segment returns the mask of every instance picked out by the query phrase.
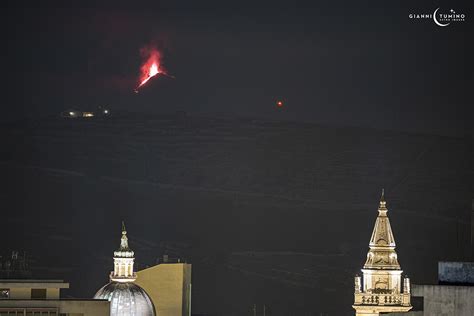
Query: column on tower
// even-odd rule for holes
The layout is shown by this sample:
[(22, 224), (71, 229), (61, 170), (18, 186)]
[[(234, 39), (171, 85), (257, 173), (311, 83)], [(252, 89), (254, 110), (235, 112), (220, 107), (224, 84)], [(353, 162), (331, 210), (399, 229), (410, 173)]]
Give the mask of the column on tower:
[(120, 248), (114, 252), (114, 271), (110, 273), (110, 278), (112, 281), (123, 282), (132, 282), (136, 279), (136, 275), (133, 270), (134, 262), (134, 252), (129, 248), (127, 234), (124, 223), (122, 226), (122, 235), (120, 244)]

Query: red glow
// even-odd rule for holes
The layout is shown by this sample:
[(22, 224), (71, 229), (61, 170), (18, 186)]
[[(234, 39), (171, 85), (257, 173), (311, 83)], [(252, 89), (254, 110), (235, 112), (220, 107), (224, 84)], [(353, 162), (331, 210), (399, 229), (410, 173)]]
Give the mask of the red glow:
[(155, 76), (159, 74), (167, 74), (161, 69), (160, 64), (161, 56), (158, 50), (155, 48), (148, 47), (141, 50), (141, 54), (146, 59), (145, 63), (141, 67), (141, 73), (138, 86), (136, 89), (136, 91), (150, 79)]
[(283, 107), (283, 101), (277, 101), (276, 105), (279, 107)]

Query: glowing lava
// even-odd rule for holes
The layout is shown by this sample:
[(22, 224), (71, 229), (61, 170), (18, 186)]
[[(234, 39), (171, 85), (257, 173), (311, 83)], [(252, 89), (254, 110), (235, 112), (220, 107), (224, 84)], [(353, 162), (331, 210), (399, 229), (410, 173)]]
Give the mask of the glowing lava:
[(143, 85), (151, 78), (156, 75), (160, 73), (159, 71), (159, 67), (158, 67), (157, 63), (154, 62), (150, 67), (148, 71), (148, 73), (144, 79), (142, 79), (137, 89)]
[(141, 67), (141, 73), (138, 86), (135, 90), (135, 92), (138, 92), (138, 89), (147, 82), (151, 78), (155, 76), (160, 73), (160, 57), (161, 57), (159, 52), (156, 48), (152, 47), (146, 47), (141, 50), (141, 55), (145, 58), (145, 62)]
[(141, 55), (144, 57), (145, 61), (141, 68), (141, 73), (139, 81), (139, 84), (135, 90), (134, 89), (135, 93), (138, 93), (138, 89), (141, 87), (153, 77), (159, 74), (169, 77), (174, 79), (174, 77), (168, 74), (162, 69), (161, 64), (161, 54), (156, 48), (152, 47), (146, 47), (141, 50)]

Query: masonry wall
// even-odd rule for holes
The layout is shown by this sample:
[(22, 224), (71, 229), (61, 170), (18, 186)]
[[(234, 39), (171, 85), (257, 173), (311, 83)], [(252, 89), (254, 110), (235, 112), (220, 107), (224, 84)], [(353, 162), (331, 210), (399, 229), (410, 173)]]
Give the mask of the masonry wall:
[[(13, 311), (20, 309), (36, 309), (40, 308), (51, 309), (57, 309), (59, 313), (84, 316), (110, 316), (110, 302), (105, 300), (73, 300), (75, 299), (67, 300), (11, 300), (0, 300), (0, 311), (4, 312)], [(19, 311), (20, 316), (23, 310)]]
[(458, 286), (436, 285), (413, 285), (412, 290), (412, 296), (422, 296), (424, 299), (424, 315), (449, 316), (455, 315), (458, 316), (472, 316), (474, 309), (474, 286)]
[(137, 279), (135, 283), (142, 287), (148, 293), (154, 304), (158, 316), (188, 316), (191, 305), (189, 291), (191, 284), (191, 265), (183, 263), (163, 263), (137, 272)]

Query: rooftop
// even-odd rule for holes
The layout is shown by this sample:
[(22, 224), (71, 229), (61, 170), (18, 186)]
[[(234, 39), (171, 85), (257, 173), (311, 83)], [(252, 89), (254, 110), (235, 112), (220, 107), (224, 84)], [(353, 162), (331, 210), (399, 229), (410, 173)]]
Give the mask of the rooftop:
[(53, 288), (69, 288), (69, 283), (62, 281), (64, 280), (46, 279), (0, 279), (0, 286), (5, 287), (3, 286), (14, 287), (32, 287)]
[(474, 285), (474, 262), (448, 262), (442, 261), (438, 263), (438, 280), (440, 284), (457, 285)]

